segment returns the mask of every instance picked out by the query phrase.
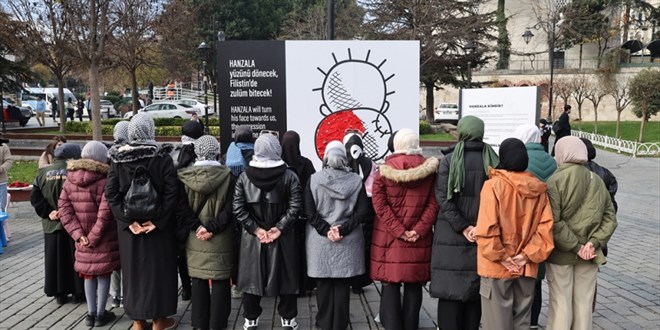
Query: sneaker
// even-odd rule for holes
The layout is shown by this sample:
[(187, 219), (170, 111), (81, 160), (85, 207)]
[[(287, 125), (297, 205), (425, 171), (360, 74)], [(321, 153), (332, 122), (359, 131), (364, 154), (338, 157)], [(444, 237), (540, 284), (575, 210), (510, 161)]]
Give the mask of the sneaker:
[(539, 329), (539, 326), (537, 325), (530, 325), (530, 329)]
[(258, 330), (258, 318), (254, 320), (250, 320), (246, 318), (243, 326), (243, 330)]
[(114, 296), (112, 299), (112, 305), (110, 305), (114, 308), (116, 308), (120, 307), (121, 301), (119, 297), (118, 296)]
[(242, 297), (242, 292), (241, 292), (237, 289), (236, 285), (233, 285), (231, 288), (231, 298), (234, 299), (241, 299)]
[(85, 325), (90, 327), (94, 326), (95, 322), (95, 316), (93, 315), (87, 314), (85, 320)]
[(101, 315), (96, 317), (94, 324), (94, 327), (102, 327), (115, 320), (116, 316), (115, 315), (112, 311), (106, 311)]
[(281, 318), (282, 329), (285, 330), (297, 330), (299, 326), (295, 318), (289, 319), (287, 319)]

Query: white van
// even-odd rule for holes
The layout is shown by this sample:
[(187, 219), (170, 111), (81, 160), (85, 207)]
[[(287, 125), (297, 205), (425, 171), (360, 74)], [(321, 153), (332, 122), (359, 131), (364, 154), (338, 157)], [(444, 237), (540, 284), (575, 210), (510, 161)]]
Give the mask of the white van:
[[(51, 104), (50, 100), (54, 97), (57, 98), (58, 94), (58, 87), (37, 88), (39, 87), (26, 87), (24, 91), (21, 96), (21, 106), (29, 108), (34, 111), (36, 108), (36, 104), (38, 96), (41, 96), (46, 102), (46, 113), (49, 115), (51, 112)], [(64, 95), (64, 102), (67, 102), (70, 97), (74, 104), (78, 101), (74, 95), (69, 89), (65, 88), (63, 89)]]

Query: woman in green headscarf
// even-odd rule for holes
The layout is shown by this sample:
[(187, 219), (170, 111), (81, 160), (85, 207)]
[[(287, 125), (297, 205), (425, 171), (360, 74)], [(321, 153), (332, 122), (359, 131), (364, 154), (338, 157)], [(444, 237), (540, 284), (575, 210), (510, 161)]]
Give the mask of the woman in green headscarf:
[(458, 123), (459, 141), (452, 152), (442, 159), (435, 184), (435, 193), (440, 208), (435, 225), (431, 267), (431, 283), (430, 288), (431, 296), (438, 298), (438, 324), (440, 329), (447, 330), (456, 329), (475, 330), (479, 328), (481, 313), (479, 286), (480, 279), (477, 273), (477, 249), (475, 231), (479, 207), (480, 193), (483, 183), (488, 179), (487, 170), (489, 166), (496, 167), (499, 163), (498, 156), (490, 146), (483, 142), (484, 124), (482, 120), (473, 116), (465, 116)]

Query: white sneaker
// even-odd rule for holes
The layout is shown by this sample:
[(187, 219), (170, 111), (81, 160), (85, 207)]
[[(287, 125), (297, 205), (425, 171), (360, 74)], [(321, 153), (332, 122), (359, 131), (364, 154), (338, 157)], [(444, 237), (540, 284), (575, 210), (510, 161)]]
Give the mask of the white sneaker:
[(243, 326), (243, 330), (258, 330), (258, 318), (254, 320), (250, 320), (246, 318)]
[(289, 319), (287, 319), (281, 318), (282, 328), (284, 330), (298, 330), (299, 325), (298, 324), (295, 318)]

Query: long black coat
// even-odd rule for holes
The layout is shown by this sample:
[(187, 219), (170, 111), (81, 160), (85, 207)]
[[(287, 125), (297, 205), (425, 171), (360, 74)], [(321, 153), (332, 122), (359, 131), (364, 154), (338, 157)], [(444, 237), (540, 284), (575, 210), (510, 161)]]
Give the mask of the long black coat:
[[(285, 170), (271, 191), (265, 191), (256, 186), (248, 177), (247, 173), (243, 172), (238, 178), (235, 189), (233, 205), (234, 215), (242, 227), (239, 257), (239, 269), (237, 286), (240, 291), (260, 296), (274, 296), (282, 294), (297, 294), (299, 290), (300, 256), (299, 250), (301, 247), (295, 234), (295, 223), (302, 209), (302, 192), (298, 177), (293, 171)], [(253, 233), (258, 227), (268, 230), (273, 227), (277, 227), (283, 234), (273, 243), (262, 245), (259, 240)], [(271, 169), (260, 169), (265, 172)]]
[(455, 193), (451, 200), (447, 200), (447, 192), (449, 169), (453, 152), (442, 159), (439, 172), (436, 177), (435, 188), (436, 198), (440, 207), (434, 229), (434, 236), (431, 265), (431, 277), (430, 292), (432, 297), (448, 300), (468, 301), (479, 298), (479, 285), (480, 279), (477, 273), (477, 245), (468, 241), (461, 232), (470, 225), (476, 226), (479, 207), (480, 193), (483, 184), (487, 178), (484, 168), (482, 152), (483, 142), (466, 142), (464, 154), (464, 161), (465, 173), (464, 186), (460, 193)]
[[(157, 153), (157, 148), (150, 146), (136, 146), (131, 150), (119, 153), (114, 146), (110, 151), (111, 164), (105, 190), (105, 196), (117, 221), (118, 229), (119, 246), (123, 276), (124, 293), (124, 303), (126, 314), (132, 319), (155, 319), (175, 314), (177, 306), (177, 262), (174, 212), (180, 197), (178, 193), (178, 181), (171, 157), (167, 153), (161, 152)], [(133, 220), (125, 218), (123, 211), (123, 199), (131, 184), (132, 174), (139, 165), (146, 166), (152, 183), (160, 195), (159, 215), (152, 220), (156, 227), (151, 233), (135, 235), (127, 228)], [(150, 164), (148, 161), (156, 157)]]

